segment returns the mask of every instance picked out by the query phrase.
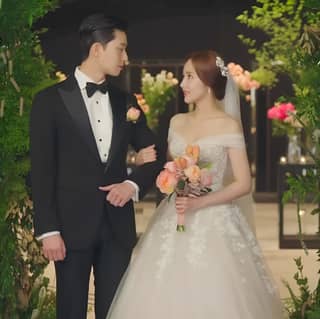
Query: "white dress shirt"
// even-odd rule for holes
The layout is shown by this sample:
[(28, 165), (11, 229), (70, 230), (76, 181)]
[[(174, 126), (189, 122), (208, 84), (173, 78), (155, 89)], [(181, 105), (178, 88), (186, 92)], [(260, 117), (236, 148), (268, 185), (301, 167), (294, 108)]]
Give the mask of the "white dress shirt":
[(88, 97), (86, 90), (86, 86), (87, 82), (95, 82), (77, 68), (76, 69), (74, 74), (78, 83), (87, 111), (92, 129), (101, 161), (106, 162), (107, 160), (111, 143), (112, 132), (113, 122), (113, 117), (109, 97), (109, 93), (104, 94), (97, 90), (91, 97)]
[[(78, 84), (85, 104), (89, 119), (96, 143), (100, 158), (102, 163), (106, 162), (109, 154), (112, 136), (113, 120), (113, 116), (108, 91), (104, 94), (98, 90), (89, 98), (86, 91), (86, 86), (87, 82), (95, 82), (85, 74), (77, 67), (75, 70), (74, 75)], [(138, 202), (139, 187), (135, 182), (128, 180), (124, 181), (134, 185), (136, 191), (132, 199)], [(40, 240), (46, 237), (61, 233), (58, 231), (52, 231), (41, 235), (37, 238)]]

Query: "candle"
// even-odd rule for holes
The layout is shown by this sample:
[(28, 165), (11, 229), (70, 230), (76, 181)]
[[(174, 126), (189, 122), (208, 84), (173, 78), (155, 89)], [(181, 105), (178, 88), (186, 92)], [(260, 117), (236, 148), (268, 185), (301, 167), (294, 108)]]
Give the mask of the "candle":
[(301, 164), (305, 164), (306, 162), (306, 158), (303, 156), (300, 157), (300, 162)]
[(3, 60), (4, 64), (7, 64), (7, 60), (5, 55), (4, 52), (1, 52), (0, 54)]
[(282, 164), (286, 164), (287, 162), (287, 160), (285, 156), (281, 156), (280, 159), (280, 163)]
[(12, 60), (9, 60), (8, 64), (9, 74), (11, 76), (13, 72), (13, 64)]
[(19, 115), (22, 116), (23, 114), (24, 99), (23, 97), (20, 97), (19, 102)]
[(255, 89), (254, 87), (250, 89), (250, 96), (251, 106), (254, 107), (256, 106), (256, 87)]
[(4, 112), (5, 100), (2, 100), (0, 106), (0, 117), (1, 119), (4, 115)]

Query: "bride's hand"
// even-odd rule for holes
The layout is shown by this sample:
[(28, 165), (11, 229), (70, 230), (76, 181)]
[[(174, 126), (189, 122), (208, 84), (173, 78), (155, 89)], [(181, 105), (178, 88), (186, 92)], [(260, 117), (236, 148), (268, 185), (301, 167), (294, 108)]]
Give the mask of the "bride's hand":
[(198, 197), (183, 197), (177, 196), (175, 201), (176, 205), (176, 210), (178, 214), (183, 214), (185, 213), (194, 211), (200, 208), (200, 198)]

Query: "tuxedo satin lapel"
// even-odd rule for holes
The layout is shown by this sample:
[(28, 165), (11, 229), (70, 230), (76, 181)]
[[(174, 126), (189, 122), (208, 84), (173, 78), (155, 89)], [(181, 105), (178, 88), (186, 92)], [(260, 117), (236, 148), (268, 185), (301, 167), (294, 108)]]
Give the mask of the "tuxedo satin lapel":
[(117, 95), (115, 93), (111, 88), (109, 91), (109, 95), (112, 112), (113, 118), (113, 122), (112, 137), (111, 142), (110, 149), (104, 171), (106, 172), (109, 167), (114, 155), (121, 140), (123, 134), (123, 130), (122, 127), (125, 122), (123, 121), (122, 116), (124, 119), (124, 116), (122, 110), (125, 110), (125, 106), (121, 104), (126, 102), (122, 101), (120, 97)]
[(63, 100), (65, 105), (77, 127), (79, 130), (80, 134), (86, 143), (95, 158), (100, 161), (100, 159), (96, 143), (92, 129), (90, 123), (88, 114), (79, 88), (74, 77), (70, 77), (65, 81), (65, 85), (59, 88), (59, 92)]

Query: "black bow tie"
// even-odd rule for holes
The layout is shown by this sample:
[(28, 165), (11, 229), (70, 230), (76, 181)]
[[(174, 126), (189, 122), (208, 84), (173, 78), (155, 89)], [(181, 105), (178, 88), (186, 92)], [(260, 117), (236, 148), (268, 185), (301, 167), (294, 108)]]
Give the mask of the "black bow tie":
[(86, 87), (86, 89), (88, 97), (91, 97), (97, 90), (104, 94), (108, 91), (108, 85), (107, 81), (105, 81), (100, 84), (98, 84), (91, 82), (87, 82)]

